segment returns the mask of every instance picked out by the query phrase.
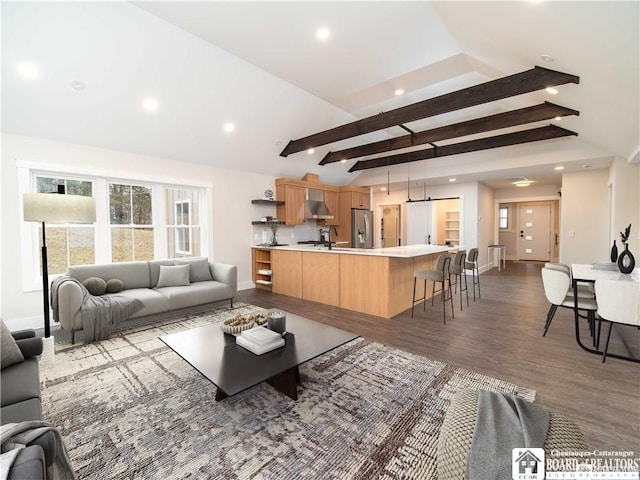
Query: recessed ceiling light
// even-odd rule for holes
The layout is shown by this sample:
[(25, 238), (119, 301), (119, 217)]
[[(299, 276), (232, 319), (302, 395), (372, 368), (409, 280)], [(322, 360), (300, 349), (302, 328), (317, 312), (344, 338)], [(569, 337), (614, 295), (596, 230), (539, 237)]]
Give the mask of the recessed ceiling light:
[(229, 133), (234, 131), (235, 130), (235, 126), (234, 123), (230, 122), (228, 122), (224, 124), (224, 131)]
[(591, 164), (584, 164), (583, 163), (582, 168), (590, 168), (591, 166)]
[(556, 166), (554, 169), (557, 171), (564, 170), (565, 167), (563, 166)]
[(307, 152), (310, 156), (311, 155), (313, 154), (315, 150), (312, 148), (311, 148), (307, 150)]
[(17, 64), (17, 69), (19, 74), (26, 78), (35, 78), (39, 76), (39, 71), (36, 65), (32, 63), (28, 62), (21, 62)]
[(346, 159), (342, 159), (341, 162), (342, 164), (346, 163)]
[(70, 83), (71, 87), (76, 90), (81, 91), (85, 89), (85, 86), (84, 82), (77, 80), (75, 80)]
[(280, 146), (282, 145), (282, 141), (281, 140), (277, 140), (275, 143), (275, 145)]
[(402, 89), (396, 89), (394, 92), (394, 93), (396, 96), (400, 96), (400, 95), (404, 94), (404, 90)]
[(518, 187), (526, 187), (530, 186), (533, 182), (528, 180), (526, 181), (520, 181), (514, 182), (512, 183)]
[(547, 87), (546, 89), (547, 93), (554, 95), (556, 95), (558, 92), (558, 90), (552, 87)]
[(321, 41), (325, 41), (329, 38), (330, 34), (330, 32), (328, 28), (324, 27), (320, 28), (316, 31), (316, 38)]
[(387, 187), (381, 187), (380, 190), (383, 191), (387, 191)]
[(554, 60), (554, 59), (551, 55), (545, 54), (541, 54), (540, 57), (543, 61), (549, 62), (553, 62)]
[(449, 178), (449, 182), (455, 182), (458, 180), (455, 178)]
[(147, 111), (154, 112), (158, 110), (159, 106), (159, 105), (158, 101), (154, 98), (145, 98), (143, 102), (143, 108), (147, 110)]
[(559, 121), (563, 120), (562, 119), (562, 117), (558, 116), (554, 117), (554, 120)]

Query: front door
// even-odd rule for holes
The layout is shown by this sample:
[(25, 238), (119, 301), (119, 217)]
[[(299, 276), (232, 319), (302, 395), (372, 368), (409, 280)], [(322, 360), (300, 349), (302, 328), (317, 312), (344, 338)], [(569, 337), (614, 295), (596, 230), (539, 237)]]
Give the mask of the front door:
[(518, 257), (521, 260), (542, 261), (550, 262), (551, 248), (551, 244), (550, 240), (551, 236), (552, 212), (551, 203), (546, 203), (526, 204), (520, 204), (518, 212)]

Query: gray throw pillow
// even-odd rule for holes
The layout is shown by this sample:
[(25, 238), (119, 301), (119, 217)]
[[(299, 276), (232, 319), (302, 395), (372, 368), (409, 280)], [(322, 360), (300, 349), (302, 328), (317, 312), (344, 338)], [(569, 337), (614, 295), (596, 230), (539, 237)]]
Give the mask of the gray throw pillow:
[(91, 295), (98, 296), (102, 295), (106, 292), (107, 288), (106, 282), (102, 278), (96, 277), (90, 277), (85, 279), (82, 283), (87, 289)]
[(106, 293), (118, 293), (122, 291), (124, 287), (124, 284), (122, 280), (118, 279), (111, 279), (106, 282)]
[(214, 279), (213, 278), (209, 266), (208, 257), (200, 257), (196, 258), (190, 258), (176, 259), (175, 262), (176, 265), (190, 265), (190, 282), (210, 281)]
[(160, 267), (158, 284), (156, 288), (175, 286), (185, 286), (190, 284), (189, 275), (190, 269), (190, 265), (172, 266), (166, 266), (162, 265)]
[(0, 335), (1, 339), (0, 346), (0, 356), (1, 363), (0, 368), (4, 369), (4, 368), (17, 363), (23, 362), (24, 358), (22, 353), (16, 343), (8, 328), (2, 319), (0, 319)]

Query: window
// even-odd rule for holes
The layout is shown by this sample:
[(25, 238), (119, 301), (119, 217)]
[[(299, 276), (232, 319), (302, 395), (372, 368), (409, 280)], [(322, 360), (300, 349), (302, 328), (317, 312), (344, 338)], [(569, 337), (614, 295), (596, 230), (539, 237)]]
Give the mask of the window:
[(111, 231), (111, 256), (113, 262), (119, 262), (139, 260), (152, 260), (154, 256), (154, 233), (152, 217), (151, 187), (111, 183), (109, 183), (109, 208)]
[(508, 208), (506, 207), (500, 207), (499, 210), (499, 228), (502, 229), (507, 229), (508, 227)]
[[(90, 224), (45, 224), (46, 244), (47, 242), (48, 272), (52, 275), (65, 273), (68, 266), (74, 265), (95, 263), (95, 226)], [(58, 186), (64, 186), (67, 194), (92, 197), (93, 185), (91, 181), (66, 178), (60, 178), (41, 176), (36, 176), (35, 180), (37, 193), (43, 193), (58, 192)], [(34, 228), (38, 228), (39, 248), (41, 248), (42, 236), (42, 226), (34, 223)], [(41, 265), (39, 261), (35, 264), (40, 266), (39, 272), (41, 275)]]
[(200, 256), (200, 243), (199, 241), (201, 229), (200, 222), (200, 199), (201, 193), (197, 190), (180, 189), (166, 188), (165, 193), (167, 212), (167, 227), (168, 257), (193, 256)]

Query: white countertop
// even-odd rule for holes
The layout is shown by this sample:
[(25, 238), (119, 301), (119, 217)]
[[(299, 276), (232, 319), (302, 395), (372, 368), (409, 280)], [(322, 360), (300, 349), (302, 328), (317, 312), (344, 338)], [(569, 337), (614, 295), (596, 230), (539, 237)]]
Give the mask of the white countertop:
[(257, 246), (254, 248), (271, 248), (280, 250), (295, 251), (309, 251), (339, 254), (349, 254), (388, 257), (410, 258), (420, 256), (445, 252), (455, 251), (463, 247), (452, 247), (429, 245), (412, 245), (372, 249), (361, 249), (338, 247), (332, 247), (331, 251), (327, 247), (310, 245), (299, 244), (295, 245), (274, 247), (265, 247)]

